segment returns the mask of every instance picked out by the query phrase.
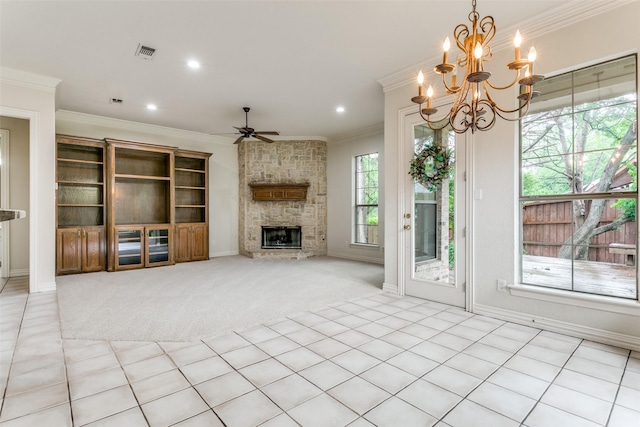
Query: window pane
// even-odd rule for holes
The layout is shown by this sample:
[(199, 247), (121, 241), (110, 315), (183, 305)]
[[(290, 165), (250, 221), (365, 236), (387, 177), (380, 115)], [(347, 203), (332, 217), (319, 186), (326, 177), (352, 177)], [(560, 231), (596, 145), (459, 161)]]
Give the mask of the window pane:
[[(637, 299), (636, 261), (637, 253), (636, 218), (637, 190), (637, 132), (636, 55), (626, 57), (546, 79), (535, 87), (542, 95), (534, 99), (530, 114), (521, 121), (522, 279), (524, 283), (595, 294)], [(617, 199), (604, 199), (613, 191), (624, 191), (629, 197)], [(555, 196), (552, 200), (538, 201), (537, 196)]]
[(374, 153), (355, 157), (356, 172), (355, 175), (355, 208), (354, 243), (377, 244), (378, 242), (378, 153)]

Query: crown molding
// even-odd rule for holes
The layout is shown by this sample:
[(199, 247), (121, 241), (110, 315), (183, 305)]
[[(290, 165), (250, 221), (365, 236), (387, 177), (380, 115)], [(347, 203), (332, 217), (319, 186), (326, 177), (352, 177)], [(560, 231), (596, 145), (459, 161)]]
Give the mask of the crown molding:
[[(496, 36), (492, 45), (492, 50), (497, 51), (511, 47), (513, 35), (517, 28), (530, 39), (555, 31), (601, 14), (637, 1), (638, 0), (602, 0), (596, 1), (570, 0), (544, 12), (519, 23), (503, 29)], [(383, 87), (384, 93), (412, 83), (414, 83), (417, 75), (417, 70), (431, 70), (434, 64), (441, 60), (442, 53), (438, 52), (430, 58), (399, 70), (376, 81)]]
[(0, 83), (23, 87), (37, 90), (55, 93), (57, 85), (62, 81), (56, 78), (32, 73), (5, 67), (0, 67)]
[(384, 132), (384, 123), (380, 123), (373, 125), (369, 126), (359, 129), (343, 133), (331, 138), (329, 141), (332, 144), (340, 144), (358, 139), (360, 139), (377, 135), (382, 135)]
[[(236, 138), (210, 134), (150, 124), (100, 116), (66, 110), (58, 110), (56, 113), (56, 123), (62, 122), (78, 124), (90, 126), (112, 128), (120, 130), (152, 134), (192, 140), (209, 144), (212, 143), (227, 146), (232, 145)], [(282, 136), (276, 140), (313, 140), (326, 141), (326, 137), (314, 136)]]

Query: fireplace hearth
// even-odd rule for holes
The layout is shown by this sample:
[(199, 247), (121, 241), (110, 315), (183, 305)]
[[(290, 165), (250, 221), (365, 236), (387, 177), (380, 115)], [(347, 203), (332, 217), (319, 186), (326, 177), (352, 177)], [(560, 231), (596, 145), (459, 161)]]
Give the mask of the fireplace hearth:
[(262, 226), (262, 249), (302, 249), (302, 234), (300, 226)]

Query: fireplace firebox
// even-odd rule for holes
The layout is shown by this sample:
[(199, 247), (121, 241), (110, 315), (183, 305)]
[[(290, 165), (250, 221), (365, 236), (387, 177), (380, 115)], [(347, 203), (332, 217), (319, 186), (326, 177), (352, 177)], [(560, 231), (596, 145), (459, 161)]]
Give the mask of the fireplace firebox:
[(300, 226), (262, 226), (262, 249), (302, 249), (302, 235)]

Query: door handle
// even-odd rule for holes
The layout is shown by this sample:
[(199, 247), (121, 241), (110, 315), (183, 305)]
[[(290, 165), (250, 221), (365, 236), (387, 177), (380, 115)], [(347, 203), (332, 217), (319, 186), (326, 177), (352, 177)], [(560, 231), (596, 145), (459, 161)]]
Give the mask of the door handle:
[(407, 225), (409, 224), (403, 226), (404, 230), (409, 230), (411, 229), (411, 225)]

